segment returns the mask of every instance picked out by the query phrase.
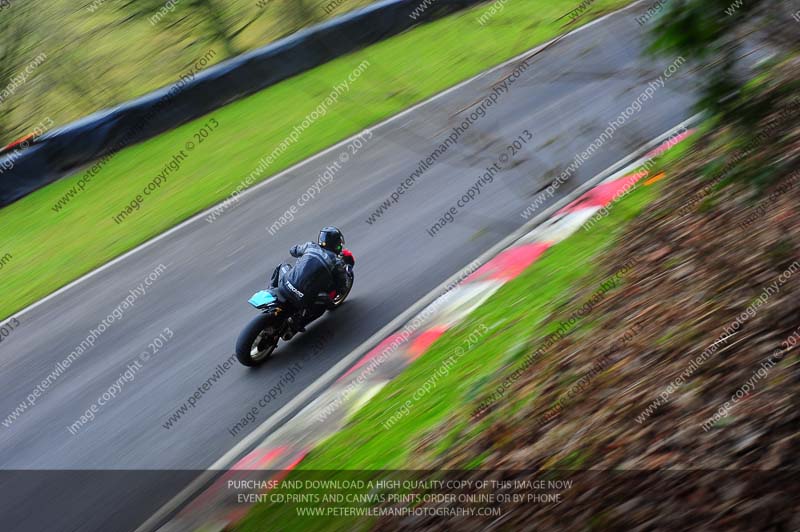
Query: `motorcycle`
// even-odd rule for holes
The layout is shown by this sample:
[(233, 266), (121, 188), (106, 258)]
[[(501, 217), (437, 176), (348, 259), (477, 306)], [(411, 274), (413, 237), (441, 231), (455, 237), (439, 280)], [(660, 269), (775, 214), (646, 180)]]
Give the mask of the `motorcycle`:
[[(235, 352), (240, 363), (249, 367), (261, 365), (272, 356), (278, 345), (279, 340), (288, 341), (298, 332), (297, 325), (304, 322), (304, 317), (289, 304), (281, 298), (276, 287), (256, 292), (248, 301), (252, 306), (261, 311), (260, 315), (255, 318), (246, 326), (237, 339)], [(335, 310), (343, 304), (350, 292), (354, 279), (353, 269), (355, 260), (351, 252), (345, 248), (342, 253), (346, 268), (348, 281), (344, 291), (334, 294), (320, 293), (317, 300), (320, 305), (325, 305), (327, 310)], [(323, 309), (318, 317), (325, 313)]]

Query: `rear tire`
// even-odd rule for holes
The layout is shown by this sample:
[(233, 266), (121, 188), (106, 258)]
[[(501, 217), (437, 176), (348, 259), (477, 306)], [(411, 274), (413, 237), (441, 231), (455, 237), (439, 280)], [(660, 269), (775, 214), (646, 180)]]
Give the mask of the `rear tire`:
[[(254, 367), (263, 364), (274, 352), (277, 346), (279, 337), (278, 333), (279, 323), (275, 316), (270, 314), (262, 314), (251, 321), (240, 334), (236, 343), (236, 356), (240, 363), (248, 367)], [(270, 333), (270, 329), (275, 332)]]

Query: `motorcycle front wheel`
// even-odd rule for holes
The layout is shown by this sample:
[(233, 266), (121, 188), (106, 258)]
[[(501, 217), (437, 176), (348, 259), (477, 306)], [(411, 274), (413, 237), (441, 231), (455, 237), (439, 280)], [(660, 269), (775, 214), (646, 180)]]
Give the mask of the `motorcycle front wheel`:
[(329, 310), (334, 310), (340, 307), (344, 303), (350, 292), (352, 288), (354, 281), (354, 276), (352, 271), (352, 267), (348, 266), (348, 282), (346, 288), (343, 292), (337, 294), (332, 301)]
[(240, 334), (236, 343), (236, 357), (243, 366), (254, 367), (264, 363), (274, 352), (277, 347), (279, 336), (279, 323), (276, 317), (270, 314), (262, 314), (251, 321)]

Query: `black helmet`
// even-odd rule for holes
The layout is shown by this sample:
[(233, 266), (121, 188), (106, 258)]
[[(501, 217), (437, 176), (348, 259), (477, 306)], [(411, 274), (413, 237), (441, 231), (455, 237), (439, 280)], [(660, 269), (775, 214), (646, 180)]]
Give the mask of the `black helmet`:
[(323, 228), (320, 232), (318, 240), (318, 244), (322, 247), (337, 254), (341, 253), (345, 244), (345, 239), (341, 232), (338, 228), (331, 226)]

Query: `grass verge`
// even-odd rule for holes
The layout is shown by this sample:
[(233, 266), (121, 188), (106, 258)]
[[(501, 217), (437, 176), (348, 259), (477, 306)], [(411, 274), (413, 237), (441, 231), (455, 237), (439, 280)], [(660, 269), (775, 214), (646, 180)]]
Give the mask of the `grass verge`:
[[(4, 296), (0, 302), (0, 315), (4, 318), (224, 198), (257, 167), (259, 159), (270, 153), (329, 94), (333, 85), (342, 82), (365, 59), (370, 65), (344, 96), (300, 136), (257, 180), (263, 180), (352, 134), (565, 31), (563, 20), (554, 22), (571, 7), (541, 0), (509, 3), (483, 27), (475, 19), (489, 8), (484, 4), (415, 29), (306, 72), (146, 142), (119, 152), (66, 207), (57, 212), (52, 208), (83, 176), (79, 173), (52, 184), (1, 210), (0, 221), (5, 237), (0, 253), (14, 257), (0, 272)], [(162, 187), (146, 197), (138, 209), (120, 225), (111, 219), (137, 197), (212, 117), (219, 125), (188, 156)], [(630, 0), (599, 0), (577, 21), (583, 23), (627, 4)]]

